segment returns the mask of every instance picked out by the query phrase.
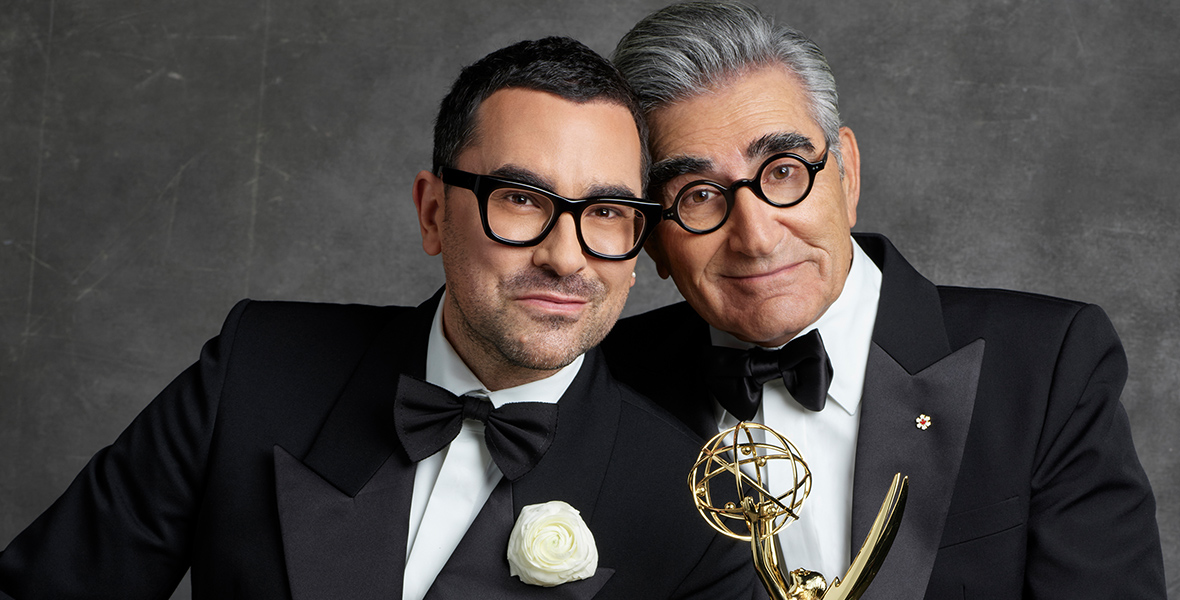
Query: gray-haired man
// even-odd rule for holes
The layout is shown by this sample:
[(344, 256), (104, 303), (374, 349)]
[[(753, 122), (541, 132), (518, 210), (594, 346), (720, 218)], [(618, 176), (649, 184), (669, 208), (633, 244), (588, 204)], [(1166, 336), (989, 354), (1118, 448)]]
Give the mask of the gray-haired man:
[[(648, 197), (664, 203), (665, 220), (645, 245), (663, 277), (671, 276), (687, 301), (621, 322), (604, 344), (615, 375), (661, 403), (704, 436), (745, 418), (764, 422), (794, 440), (811, 466), (815, 484), (801, 520), (781, 535), (787, 564), (839, 577), (866, 531), (894, 472), (910, 476), (909, 503), (894, 547), (868, 594), (880, 598), (1060, 598), (1165, 597), (1155, 501), (1131, 441), (1127, 417), (1117, 398), (1126, 376), (1125, 356), (1109, 320), (1097, 306), (1017, 292), (939, 287), (920, 276), (882, 235), (849, 234), (858, 214), (860, 157), (854, 134), (840, 123), (834, 79), (820, 49), (796, 31), (773, 23), (750, 6), (730, 3), (694, 2), (670, 6), (641, 21), (621, 41), (612, 58), (639, 93), (651, 128), (652, 171)], [(749, 347), (784, 347), (782, 353), (746, 352)], [(784, 477), (771, 470), (770, 487)]]

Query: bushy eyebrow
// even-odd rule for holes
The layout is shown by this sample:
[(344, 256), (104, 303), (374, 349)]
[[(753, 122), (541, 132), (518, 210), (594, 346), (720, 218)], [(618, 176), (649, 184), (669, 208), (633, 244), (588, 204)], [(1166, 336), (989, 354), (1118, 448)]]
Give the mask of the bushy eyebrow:
[(710, 171), (713, 167), (712, 161), (703, 158), (684, 156), (678, 156), (661, 160), (653, 164), (650, 169), (649, 186), (650, 190), (658, 190), (672, 180), (682, 175), (693, 173), (702, 173)]
[(510, 164), (506, 164), (493, 170), (488, 174), (490, 175), (526, 184), (550, 191), (554, 189), (553, 182), (547, 178), (525, 168)]
[(638, 194), (626, 186), (622, 186), (606, 184), (596, 184), (589, 187), (587, 198), (592, 198), (601, 197), (623, 199), (632, 199), (639, 198)]
[[(554, 184), (550, 179), (523, 167), (507, 164), (492, 170), (489, 174), (498, 177), (525, 184), (545, 190), (557, 195)], [(624, 185), (602, 184), (592, 184), (584, 198), (604, 197), (617, 198), (637, 198), (635, 191)]]
[(745, 154), (750, 161), (758, 161), (771, 155), (786, 152), (793, 152), (801, 149), (811, 152), (815, 151), (816, 147), (810, 138), (796, 132), (779, 132), (765, 135), (755, 140), (748, 145)]
[[(757, 162), (773, 154), (803, 150), (813, 153), (817, 148), (810, 138), (797, 132), (778, 132), (765, 135), (751, 142), (746, 148), (745, 155), (750, 162)], [(672, 180), (682, 175), (696, 173), (707, 173), (713, 169), (713, 162), (705, 158), (689, 156), (675, 156), (655, 162), (650, 169), (650, 190), (658, 190)]]

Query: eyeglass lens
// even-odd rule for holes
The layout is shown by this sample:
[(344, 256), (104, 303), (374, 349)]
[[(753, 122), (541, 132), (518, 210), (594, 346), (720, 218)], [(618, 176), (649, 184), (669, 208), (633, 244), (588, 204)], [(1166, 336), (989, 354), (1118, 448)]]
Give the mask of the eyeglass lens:
[[(811, 176), (806, 165), (793, 156), (782, 156), (764, 165), (757, 178), (750, 186), (757, 195), (775, 205), (788, 205), (800, 200), (808, 191), (811, 184)], [(705, 181), (685, 187), (677, 197), (677, 213), (681, 221), (691, 229), (706, 230), (716, 227), (725, 220), (728, 208), (727, 189), (717, 183)]]
[[(531, 190), (511, 188), (499, 188), (490, 193), (487, 202), (487, 224), (496, 235), (509, 241), (527, 242), (539, 237), (553, 218), (555, 210), (554, 203), (549, 197)], [(582, 207), (578, 216), (583, 240), (587, 247), (595, 252), (606, 255), (623, 255), (635, 248), (643, 231), (646, 217), (641, 211), (629, 206), (607, 202), (601, 202)]]

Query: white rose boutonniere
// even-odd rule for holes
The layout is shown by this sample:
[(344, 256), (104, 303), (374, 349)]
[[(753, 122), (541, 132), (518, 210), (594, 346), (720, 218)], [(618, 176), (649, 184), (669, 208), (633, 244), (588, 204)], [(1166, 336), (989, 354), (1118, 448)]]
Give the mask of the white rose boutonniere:
[(562, 501), (551, 501), (543, 504), (530, 505), (523, 508), (510, 535), (507, 553), (511, 575), (519, 577), (526, 584), (548, 587), (593, 576), (597, 568), (598, 555), (593, 535), (576, 509)]

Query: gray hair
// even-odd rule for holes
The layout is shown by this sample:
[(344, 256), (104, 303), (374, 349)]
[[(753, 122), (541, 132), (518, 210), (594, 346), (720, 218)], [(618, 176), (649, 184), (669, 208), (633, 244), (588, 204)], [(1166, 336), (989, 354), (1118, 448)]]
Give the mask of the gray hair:
[(749, 4), (729, 1), (691, 1), (671, 5), (653, 13), (636, 24), (620, 41), (611, 58), (638, 94), (645, 113), (694, 97), (752, 69), (781, 65), (798, 78), (810, 102), (809, 113), (822, 130), (829, 149), (834, 151), (842, 176), (843, 166), (839, 140), (840, 119), (835, 79), (820, 48), (799, 32), (785, 25), (778, 25)]

